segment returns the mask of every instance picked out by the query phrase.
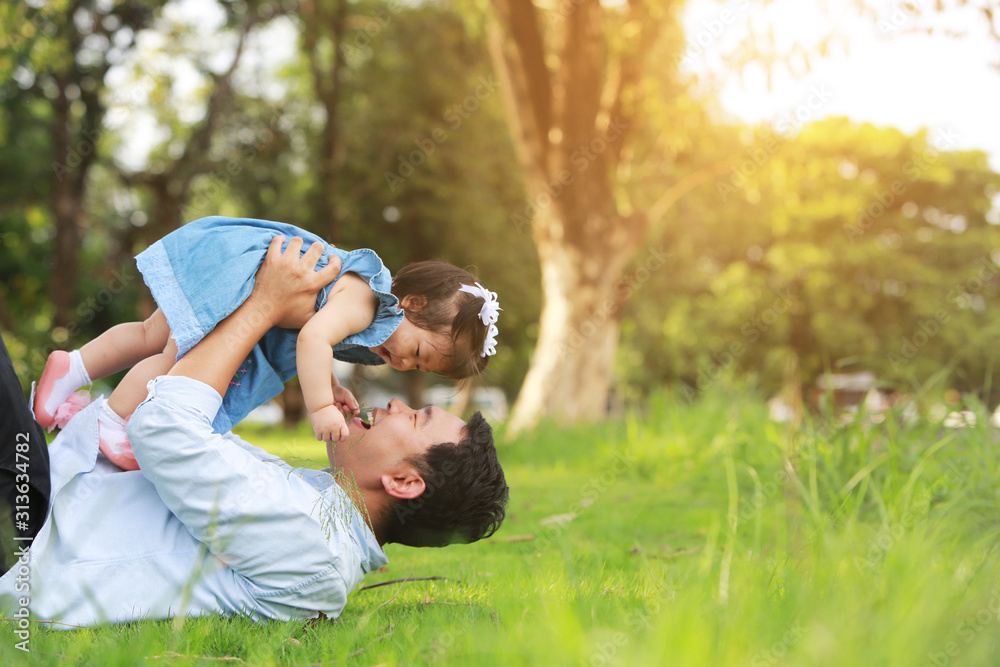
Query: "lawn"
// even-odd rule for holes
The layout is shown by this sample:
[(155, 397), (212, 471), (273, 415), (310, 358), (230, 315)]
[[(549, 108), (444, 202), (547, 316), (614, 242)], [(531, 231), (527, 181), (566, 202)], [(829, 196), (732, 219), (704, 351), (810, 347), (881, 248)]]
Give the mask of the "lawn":
[[(718, 392), (692, 405), (666, 394), (654, 399), (643, 413), (598, 426), (569, 429), (543, 426), (526, 437), (499, 445), (512, 493), (508, 520), (490, 541), (436, 550), (388, 546), (390, 564), (364, 582), (411, 580), (354, 592), (342, 617), (334, 622), (256, 624), (239, 619), (195, 619), (65, 631), (34, 625), (29, 654), (16, 651), (9, 623), (0, 650), (0, 664), (163, 665), (259, 664), (264, 665), (686, 665), (767, 667), (817, 665), (903, 667), (1000, 664), (1000, 603), (998, 439), (981, 412), (977, 427), (950, 430), (935, 422), (905, 423), (895, 414), (880, 422), (829, 426), (818, 420), (792, 427), (768, 421), (765, 404), (748, 392)], [(322, 449), (305, 432), (246, 430), (244, 436), (272, 452), (319, 466)]]

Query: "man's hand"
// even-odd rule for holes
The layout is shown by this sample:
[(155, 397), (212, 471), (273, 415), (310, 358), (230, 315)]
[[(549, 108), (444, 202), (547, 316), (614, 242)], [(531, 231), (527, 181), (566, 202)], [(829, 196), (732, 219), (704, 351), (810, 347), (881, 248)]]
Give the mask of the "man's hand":
[(300, 257), (303, 240), (294, 236), (283, 253), (280, 248), (285, 240), (285, 236), (276, 236), (270, 244), (264, 261), (257, 273), (251, 297), (268, 314), (272, 324), (288, 328), (301, 328), (308, 319), (314, 315), (317, 295), (320, 290), (335, 279), (341, 270), (341, 260), (335, 255), (330, 255), (328, 265), (317, 271), (313, 270), (324, 251), (323, 244), (316, 242)]
[(354, 416), (359, 414), (360, 410), (359, 404), (352, 392), (342, 385), (337, 384), (332, 387), (334, 401), (334, 405), (342, 412), (345, 417), (349, 415)]
[(225, 395), (230, 381), (240, 365), (260, 339), (269, 329), (281, 323), (310, 317), (315, 310), (316, 297), (321, 288), (335, 279), (341, 268), (340, 259), (332, 255), (329, 265), (316, 272), (314, 268), (323, 251), (323, 245), (317, 242), (300, 258), (300, 252), (303, 242), (301, 238), (293, 238), (283, 254), (280, 247), (285, 237), (278, 236), (273, 239), (261, 268), (257, 272), (252, 293), (240, 307), (221, 322), (203, 339), (173, 366), (168, 375), (189, 377), (211, 386), (221, 396)]
[(349, 431), (344, 416), (336, 405), (330, 405), (309, 414), (317, 440), (328, 442), (345, 438), (349, 436)]

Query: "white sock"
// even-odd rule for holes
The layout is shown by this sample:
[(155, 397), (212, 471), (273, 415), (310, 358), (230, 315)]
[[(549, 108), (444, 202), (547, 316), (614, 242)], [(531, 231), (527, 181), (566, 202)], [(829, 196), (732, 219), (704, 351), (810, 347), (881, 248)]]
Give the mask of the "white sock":
[(91, 380), (82, 360), (79, 350), (74, 350), (69, 353), (70, 365), (65, 375), (53, 381), (53, 388), (44, 406), (46, 412), (53, 415), (58, 407), (63, 404), (70, 395), (82, 387), (92, 384)]
[(100, 409), (98, 417), (99, 431), (99, 435), (102, 445), (106, 445), (114, 452), (119, 452), (124, 448), (129, 448), (124, 419), (112, 410), (105, 402)]

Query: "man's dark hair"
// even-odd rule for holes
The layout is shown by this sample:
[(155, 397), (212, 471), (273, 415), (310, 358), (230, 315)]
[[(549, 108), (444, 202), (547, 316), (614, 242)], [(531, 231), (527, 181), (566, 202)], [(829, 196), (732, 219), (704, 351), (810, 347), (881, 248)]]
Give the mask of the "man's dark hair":
[(466, 424), (463, 438), (457, 443), (442, 443), (431, 446), (423, 456), (406, 459), (420, 471), (426, 485), (424, 492), (416, 498), (398, 500), (385, 515), (387, 541), (413, 546), (445, 546), (451, 543), (469, 543), (493, 535), (504, 519), (509, 492), (493, 441), (492, 429), (480, 412), (476, 412)]

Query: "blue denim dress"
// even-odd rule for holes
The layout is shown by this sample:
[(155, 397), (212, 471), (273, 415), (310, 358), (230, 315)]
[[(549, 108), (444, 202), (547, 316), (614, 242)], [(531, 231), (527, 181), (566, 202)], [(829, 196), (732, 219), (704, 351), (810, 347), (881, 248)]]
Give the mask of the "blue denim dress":
[[(316, 241), (323, 242), (326, 249), (316, 268), (327, 266), (329, 255), (337, 254), (343, 265), (337, 279), (346, 272), (353, 272), (367, 280), (378, 300), (375, 317), (368, 328), (345, 339), (333, 347), (334, 358), (351, 363), (377, 365), (385, 362), (368, 348), (383, 344), (399, 325), (403, 317), (398, 300), (391, 292), (392, 276), (375, 252), (367, 248), (348, 252), (332, 247), (315, 234), (289, 224), (262, 220), (211, 216), (188, 223), (155, 243), (136, 257), (137, 266), (160, 309), (165, 315), (178, 348), (178, 360), (242, 303), (251, 294), (256, 273), (262, 263), (271, 240), (278, 235), (303, 237), (303, 254)], [(281, 392), (285, 381), (296, 375), (296, 340), (298, 331), (274, 327), (260, 340), (235, 374), (213, 425), (216, 432), (225, 433), (256, 407), (268, 401)], [(320, 291), (316, 304), (317, 311), (326, 303), (332, 283)]]

